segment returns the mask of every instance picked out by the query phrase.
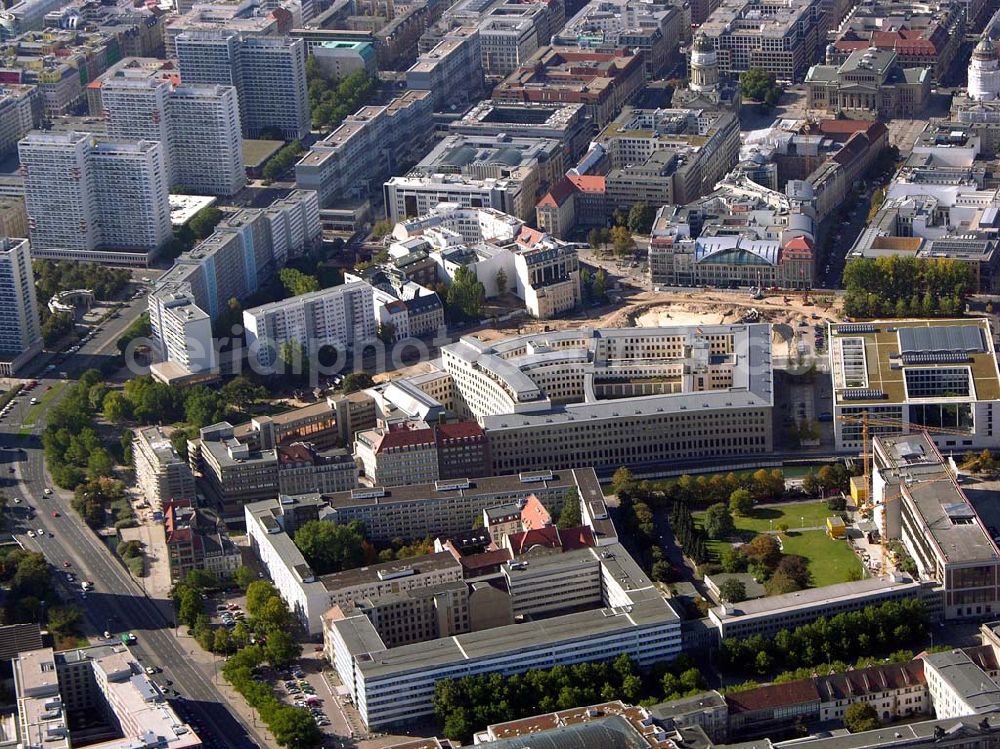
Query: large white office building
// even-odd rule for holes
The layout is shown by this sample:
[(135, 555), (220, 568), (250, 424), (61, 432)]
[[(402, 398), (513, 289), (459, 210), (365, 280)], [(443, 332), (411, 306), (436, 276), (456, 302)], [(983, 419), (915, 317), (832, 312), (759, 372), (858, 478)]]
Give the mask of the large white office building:
[[(681, 652), (680, 618), (622, 546), (615, 544), (602, 549), (588, 548), (536, 560), (559, 578), (561, 572), (566, 585), (532, 587), (531, 608), (552, 614), (546, 618), (388, 648), (371, 621), (362, 614), (324, 617), (325, 648), (339, 677), (366, 726), (373, 728), (402, 724), (433, 714), (433, 699), (437, 681), (494, 672), (510, 675), (553, 666), (595, 661), (610, 661), (625, 652), (643, 666), (672, 659)], [(503, 574), (512, 580), (523, 574), (533, 576), (533, 561), (515, 559), (503, 564)], [(581, 602), (594, 606), (588, 610), (558, 614)]]
[(233, 196), (246, 182), (238, 99), (235, 87), (215, 84), (197, 84), (177, 86), (144, 70), (139, 78), (122, 73), (102, 83), (101, 97), (108, 124), (108, 135), (117, 140), (155, 140), (161, 142), (164, 148), (171, 187), (198, 194)]
[(236, 31), (220, 30), (214, 31), (191, 31), (178, 35), (175, 43), (182, 81), (186, 83), (234, 85), (238, 93), (242, 128), (246, 137), (257, 138), (276, 131), (285, 140), (301, 139), (310, 132), (310, 116), (305, 71), (305, 46), (303, 40), (286, 37), (267, 37), (241, 36)]
[(968, 318), (953, 320), (898, 320), (830, 325), (829, 350), (833, 390), (833, 412), (837, 450), (855, 451), (863, 447), (863, 418), (867, 413), (871, 434), (899, 434), (927, 427), (936, 446), (945, 451), (994, 448), (1000, 445), (1000, 376), (989, 320)]
[(361, 282), (353, 282), (246, 310), (243, 315), (247, 344), (251, 352), (263, 366), (273, 365), (278, 359), (282, 349), (287, 343), (298, 342), (304, 353), (315, 352), (321, 347), (330, 346), (346, 351), (375, 340), (376, 328), (371, 285)]
[(770, 326), (760, 323), (715, 326), (569, 330), (529, 334), (487, 343), (470, 336), (442, 348), (441, 368), (450, 375), (453, 391), (449, 394), (459, 415), (477, 420), (489, 436), (494, 474), (589, 465), (609, 469), (670, 461), (729, 459), (771, 452), (773, 396)]
[(86, 260), (138, 265), (146, 264), (171, 235), (166, 164), (160, 142), (144, 141), (133, 143), (96, 142), (91, 134), (76, 132), (43, 132), (33, 131), (18, 144), (23, 176), (33, 258)]
[(16, 374), (17, 370), (41, 351), (42, 339), (28, 239), (1, 238), (0, 243), (0, 376), (9, 377)]

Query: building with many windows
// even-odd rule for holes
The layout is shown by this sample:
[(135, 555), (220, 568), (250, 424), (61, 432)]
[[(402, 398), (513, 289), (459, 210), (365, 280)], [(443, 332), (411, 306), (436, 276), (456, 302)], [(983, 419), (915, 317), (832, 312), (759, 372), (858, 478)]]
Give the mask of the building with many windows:
[[(548, 617), (422, 642), (392, 646), (384, 640), (369, 618), (359, 613), (345, 618), (323, 617), (325, 651), (368, 729), (406, 723), (433, 713), (432, 700), (438, 681), (499, 671), (510, 676), (534, 669), (592, 661), (609, 661), (626, 652), (641, 665), (670, 660), (680, 653), (680, 622), (676, 613), (622, 546), (616, 544), (601, 550), (589, 548), (542, 558), (549, 573), (563, 578), (565, 585), (535, 588), (531, 609), (550, 613)], [(502, 566), (514, 578), (522, 574), (532, 576), (533, 561), (513, 559)], [(571, 610), (573, 602), (585, 610)]]
[(828, 340), (833, 392), (833, 411), (836, 446), (839, 451), (855, 451), (863, 447), (862, 417), (866, 412), (871, 421), (870, 434), (903, 434), (926, 427), (935, 446), (944, 451), (996, 448), (1000, 443), (1000, 375), (989, 321), (969, 318), (952, 320), (898, 320), (830, 325)]
[(669, 109), (643, 110), (626, 107), (615, 121), (601, 132), (596, 141), (606, 150), (611, 169), (605, 174), (605, 197), (607, 210), (621, 209), (627, 211), (630, 206), (640, 202), (650, 206), (661, 206), (674, 203), (688, 203), (713, 190), (717, 182), (737, 164), (740, 146), (739, 120), (733, 113), (725, 111)]
[(512, 73), (493, 90), (493, 101), (508, 103), (555, 102), (584, 104), (591, 120), (597, 128), (603, 128), (616, 117), (624, 105), (628, 104), (641, 90), (644, 84), (644, 56), (632, 50), (617, 50), (609, 52), (546, 46)]
[(202, 194), (229, 196), (238, 192), (246, 182), (238, 101), (235, 87), (206, 84), (179, 86), (161, 78), (158, 71), (139, 70), (124, 70), (102, 82), (100, 89), (102, 108), (106, 115), (108, 136), (121, 140), (156, 140), (161, 142), (166, 156), (171, 187)]
[(148, 305), (152, 331), (159, 345), (160, 359), (171, 362), (180, 370), (187, 374), (214, 373), (217, 368), (217, 353), (212, 332), (212, 322), (207, 313), (198, 306), (190, 294), (178, 289), (169, 291), (163, 290), (149, 297)]
[(810, 212), (783, 194), (750, 182), (736, 183), (727, 178), (715, 191), (684, 206), (665, 206), (658, 211), (651, 233), (649, 256), (649, 268), (652, 284), (729, 287), (733, 285), (811, 289), (815, 276), (815, 224)]
[(37, 258), (106, 261), (119, 256), (121, 264), (145, 265), (171, 236), (167, 172), (163, 149), (159, 141), (140, 141), (132, 143), (98, 142), (89, 133), (33, 131), (19, 143), (19, 153), (24, 180), (33, 256)]
[(698, 30), (707, 39), (717, 52), (720, 72), (724, 75), (736, 75), (757, 66), (775, 75), (778, 80), (797, 83), (803, 80), (825, 32), (824, 5), (820, 0), (792, 0), (783, 4), (768, 0), (722, 0)]
[(160, 509), (168, 500), (194, 500), (197, 495), (194, 478), (189, 466), (181, 457), (162, 428), (158, 426), (135, 429), (133, 437), (133, 459), (137, 483), (145, 498), (154, 509)]
[(913, 117), (921, 112), (930, 93), (931, 81), (931, 69), (927, 67), (904, 68), (900, 65), (897, 52), (889, 49), (866, 48), (853, 51), (841, 65), (815, 65), (810, 67), (805, 77), (809, 109), (823, 110), (848, 116), (868, 119), (906, 117)]
[(841, 612), (858, 611), (868, 606), (877, 606), (888, 601), (918, 598), (924, 601), (929, 617), (933, 621), (940, 619), (942, 611), (941, 589), (936, 582), (920, 581), (899, 575), (889, 575), (805, 590), (714, 607), (709, 612), (710, 623), (717, 628), (719, 638), (743, 639), (759, 634), (769, 639), (782, 629), (789, 630), (823, 617), (829, 618)]
[(366, 106), (347, 118), (333, 131), (319, 140), (304, 154), (295, 167), (298, 188), (317, 191), (321, 207), (327, 207), (351, 201), (368, 200), (380, 194), (383, 182), (396, 172), (412, 165), (423, 155), (423, 146), (433, 131), (433, 97), (429, 91), (413, 90), (404, 93), (384, 106)]
[(102, 247), (125, 250), (140, 249), (155, 253), (172, 235), (169, 201), (169, 186), (164, 145), (155, 140), (123, 143), (97, 142), (90, 153), (90, 164)]
[(22, 366), (32, 360), (42, 349), (43, 342), (28, 240), (3, 237), (0, 241), (0, 376), (13, 377)]
[(322, 346), (332, 346), (343, 352), (353, 350), (375, 340), (376, 332), (371, 286), (364, 283), (348, 283), (245, 310), (243, 320), (248, 348), (262, 366), (272, 366), (277, 362), (283, 348), (293, 342), (299, 345), (304, 356), (315, 355)]
[(442, 479), (467, 479), (488, 475), (491, 468), (488, 438), (479, 425), (474, 422), (455, 422), (430, 425), (423, 422), (393, 422), (384, 427), (359, 432), (355, 435), (354, 454), (363, 467), (364, 474), (372, 484), (381, 487), (430, 483)]
[(556, 238), (525, 226), (520, 218), (495, 209), (468, 207), (462, 204), (443, 202), (415, 218), (399, 221), (393, 231), (394, 242), (389, 245), (389, 256), (401, 264), (420, 252), (436, 265), (434, 277), (425, 281), (429, 286), (440, 281), (450, 286), (460, 269), (471, 271), (482, 284), (487, 299), (509, 292), (523, 300), (527, 311), (537, 318), (547, 319), (578, 306), (581, 298), (578, 254), (575, 247)]
[(164, 364), (175, 365), (180, 372), (211, 371), (215, 365), (215, 351), (211, 335), (211, 321), (216, 319), (226, 310), (231, 299), (244, 300), (266, 285), (290, 257), (296, 257), (313, 246), (320, 234), (319, 208), (316, 192), (297, 190), (264, 209), (245, 209), (218, 224), (214, 233), (177, 259), (172, 267), (158, 279), (148, 300), (151, 322)]
[(242, 563), (242, 555), (239, 548), (230, 540), (224, 524), (196, 507), (193, 499), (167, 500), (163, 511), (164, 521), (154, 532), (158, 532), (161, 528), (165, 538), (171, 583), (175, 584), (183, 580), (189, 572), (197, 570), (209, 572), (218, 580), (229, 580)]
[(636, 465), (770, 453), (772, 446), (771, 413), (773, 406), (770, 329), (766, 324), (556, 331), (519, 336), (487, 343), (469, 336), (442, 348), (441, 368), (450, 375), (456, 412), (476, 419), (489, 435), (494, 474), (583, 465), (609, 469), (625, 464)]
[(270, 132), (278, 132), (284, 140), (299, 140), (309, 134), (310, 118), (305, 71), (305, 46), (303, 40), (286, 37), (243, 36), (234, 30), (221, 29), (212, 31), (190, 31), (176, 36), (176, 47), (181, 77), (185, 84), (218, 84), (236, 87), (240, 109), (240, 119), (244, 135), (250, 138), (259, 138)]
[(552, 45), (594, 49), (607, 51), (624, 48), (634, 48), (642, 51), (646, 80), (653, 80), (662, 76), (677, 62), (680, 38), (690, 33), (684, 29), (684, 12), (680, 6), (664, 2), (637, 2), (633, 0), (593, 0), (584, 5), (553, 37)]
[[(122, 644), (105, 644), (56, 652), (51, 648), (24, 650), (16, 654), (12, 661), (14, 695), (16, 699), (16, 731), (23, 746), (65, 749), (82, 744), (100, 749), (118, 749), (123, 746), (146, 745), (151, 742), (164, 749), (200, 749), (202, 742), (194, 729), (179, 717), (156, 684), (147, 676), (141, 662)], [(84, 729), (70, 729), (82, 723), (88, 727)]]
[[(826, 64), (840, 65), (855, 51), (876, 48), (895, 52), (900, 65), (905, 68), (930, 68), (934, 81), (940, 82), (952, 65), (966, 32), (967, 20), (961, 3), (915, 5), (897, 0), (879, 0), (869, 3), (859, 3), (851, 9), (835, 31), (836, 39), (826, 47)], [(886, 18), (893, 18), (892, 24), (886, 24)]]
[(913, 561), (920, 579), (935, 581), (942, 586), (944, 616), (948, 619), (977, 618), (1000, 611), (1000, 551), (991, 531), (966, 496), (947, 462), (935, 446), (928, 433), (878, 434), (872, 441), (872, 499), (876, 524), (889, 542), (900, 541)]
[(603, 492), (593, 469), (547, 471), (477, 478), (440, 480), (426, 484), (408, 484), (392, 487), (376, 487), (332, 494), (325, 498), (334, 520), (343, 524), (358, 520), (362, 522), (370, 539), (377, 544), (389, 543), (394, 538), (422, 538), (432, 533), (445, 537), (468, 530), (487, 508), (522, 502), (533, 496), (547, 509), (553, 513), (560, 511), (567, 496), (576, 497), (584, 504), (599, 545), (614, 539), (613, 530), (609, 525)]
[(417, 60), (406, 72), (406, 84), (408, 89), (427, 91), (432, 94), (435, 110), (442, 111), (450, 105), (465, 104), (478, 100), (484, 87), (483, 66), (479, 29), (472, 27), (460, 27), (451, 31), (431, 50), (419, 56)]

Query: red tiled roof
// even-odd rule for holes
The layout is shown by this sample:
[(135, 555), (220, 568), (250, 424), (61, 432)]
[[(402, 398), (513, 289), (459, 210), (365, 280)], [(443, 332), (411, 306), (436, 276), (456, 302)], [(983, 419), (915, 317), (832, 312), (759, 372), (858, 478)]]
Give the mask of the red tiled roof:
[(288, 446), (280, 446), (276, 448), (277, 456), (280, 463), (305, 462), (312, 462), (312, 453), (306, 445), (301, 443), (296, 443)]
[(818, 125), (821, 132), (825, 134), (851, 134), (857, 132), (865, 131), (871, 123), (863, 120), (844, 120), (824, 119), (819, 121)]
[(469, 570), (477, 570), (487, 568), (496, 567), (511, 559), (511, 553), (506, 549), (500, 549), (461, 557), (459, 560), (464, 569)]
[(605, 192), (606, 188), (606, 180), (604, 176), (590, 175), (570, 175), (566, 178), (578, 189), (585, 192)]
[(903, 663), (880, 665), (821, 677), (817, 679), (819, 690), (828, 694), (827, 699), (841, 699), (870, 693), (926, 684), (922, 660), (915, 660)]
[(447, 439), (457, 439), (480, 438), (485, 435), (484, 431), (480, 425), (473, 421), (456, 422), (444, 423), (437, 426), (437, 431), (440, 438)]
[(375, 447), (376, 454), (382, 450), (406, 447), (424, 444), (431, 444), (435, 442), (433, 430), (429, 427), (423, 428), (394, 428), (383, 434)]
[(787, 242), (784, 249), (789, 250), (813, 250), (813, 242), (807, 236), (800, 235)]
[(820, 701), (820, 696), (813, 679), (803, 679), (784, 683), (769, 685), (727, 695), (725, 699), (731, 713), (740, 713), (764, 710), (816, 701)]
[(542, 528), (551, 524), (551, 516), (544, 506), (533, 493), (527, 497), (521, 512), (521, 520), (522, 526), (526, 529)]
[(565, 529), (560, 529), (554, 526), (535, 528), (519, 533), (511, 534), (507, 536), (510, 548), (515, 556), (524, 553), (534, 546), (541, 546), (547, 548), (558, 548), (563, 551), (567, 551), (591, 547), (595, 545), (593, 534), (590, 528), (584, 527)]
[(850, 136), (839, 151), (832, 156), (832, 160), (843, 166), (847, 166), (857, 159), (861, 157), (868, 148), (870, 144), (868, 137), (863, 133), (858, 132)]
[(575, 186), (567, 178), (563, 178), (539, 201), (538, 206), (543, 207), (549, 207), (553, 208), (558, 207), (567, 201), (571, 197), (575, 190)]
[(1000, 662), (992, 645), (981, 645), (964, 648), (963, 652), (970, 657), (973, 662), (985, 671), (991, 671), (1000, 669)]
[(518, 244), (529, 248), (541, 240), (545, 235), (545, 233), (527, 226), (523, 226), (517, 238)]
[(932, 40), (925, 37), (917, 30), (906, 29), (894, 31), (873, 31), (868, 39), (855, 39), (845, 38), (838, 40), (833, 44), (836, 50), (849, 52), (872, 47), (893, 50), (901, 54), (926, 55), (937, 55), (936, 46)]

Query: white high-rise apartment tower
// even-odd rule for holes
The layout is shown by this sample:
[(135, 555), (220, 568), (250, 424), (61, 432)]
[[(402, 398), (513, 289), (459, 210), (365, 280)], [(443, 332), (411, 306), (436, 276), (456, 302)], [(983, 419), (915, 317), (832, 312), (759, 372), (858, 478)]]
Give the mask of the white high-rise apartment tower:
[(97, 219), (98, 213), (88, 165), (92, 139), (88, 133), (62, 132), (35, 132), (30, 133), (20, 142), (18, 147), (25, 192), (26, 207), (32, 244), (37, 248), (54, 248), (85, 251), (97, 247), (100, 235)]
[[(168, 184), (163, 150), (159, 141), (141, 141), (134, 143), (95, 143), (92, 134), (73, 132), (36, 132), (28, 134), (19, 144), (19, 154), (25, 181), (25, 196), (33, 254), (39, 257), (94, 260), (112, 262), (134, 262), (148, 261), (171, 236)], [(93, 253), (100, 247), (111, 248), (110, 252), (102, 254)]]
[(249, 37), (244, 39), (240, 54), (242, 80), (240, 89), (245, 117), (244, 128), (250, 137), (260, 137), (270, 130), (278, 130), (286, 140), (302, 139), (309, 134), (311, 124), (305, 70), (306, 51), (304, 40), (274, 37)]
[(28, 240), (19, 238), (0, 238), (0, 376), (13, 376), (22, 365), (30, 360), (42, 350), (42, 340)]
[(108, 119), (108, 135), (117, 140), (159, 140), (164, 147), (170, 186), (194, 193), (229, 196), (241, 190), (246, 181), (237, 93), (235, 87), (212, 84), (175, 86), (171, 83), (154, 77), (134, 78), (121, 76), (107, 81), (101, 87), (102, 103)]
[(182, 80), (186, 83), (234, 85), (237, 89), (243, 133), (253, 139), (276, 130), (286, 140), (305, 138), (311, 128), (305, 72), (305, 46), (303, 40), (284, 37), (242, 37), (230, 30), (185, 32), (176, 37), (176, 48)]
[(184, 85), (174, 89), (167, 103), (171, 134), (170, 151), (175, 185), (196, 193), (216, 195), (233, 195), (243, 188), (246, 183), (242, 134), (237, 91), (234, 87), (223, 85)]
[(93, 147), (90, 158), (93, 183), (99, 215), (100, 240), (102, 246), (113, 248), (154, 250), (160, 247), (170, 238), (172, 230), (170, 219), (169, 190), (163, 149), (160, 141), (139, 141), (135, 143), (99, 143)]

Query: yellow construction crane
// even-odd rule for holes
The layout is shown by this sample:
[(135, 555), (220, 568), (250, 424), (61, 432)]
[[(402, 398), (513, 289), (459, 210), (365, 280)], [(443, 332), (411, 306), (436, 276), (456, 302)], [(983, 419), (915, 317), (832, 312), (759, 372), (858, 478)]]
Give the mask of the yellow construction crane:
[[(898, 433), (919, 432), (930, 434), (944, 434), (968, 437), (968, 432), (944, 427), (932, 427), (913, 424), (889, 417), (873, 417), (865, 410), (858, 414), (842, 414), (835, 418), (842, 423), (861, 424), (862, 428), (863, 456), (863, 474), (864, 490), (862, 494), (862, 505), (858, 509), (863, 511), (874, 508), (872, 497), (871, 450), (870, 441), (872, 427), (888, 427)], [(887, 516), (886, 507), (890, 501), (900, 500), (902, 490), (897, 488), (894, 497), (884, 497), (880, 508), (881, 530), (879, 535), (881, 551), (880, 574), (884, 574), (888, 571), (887, 540)]]

